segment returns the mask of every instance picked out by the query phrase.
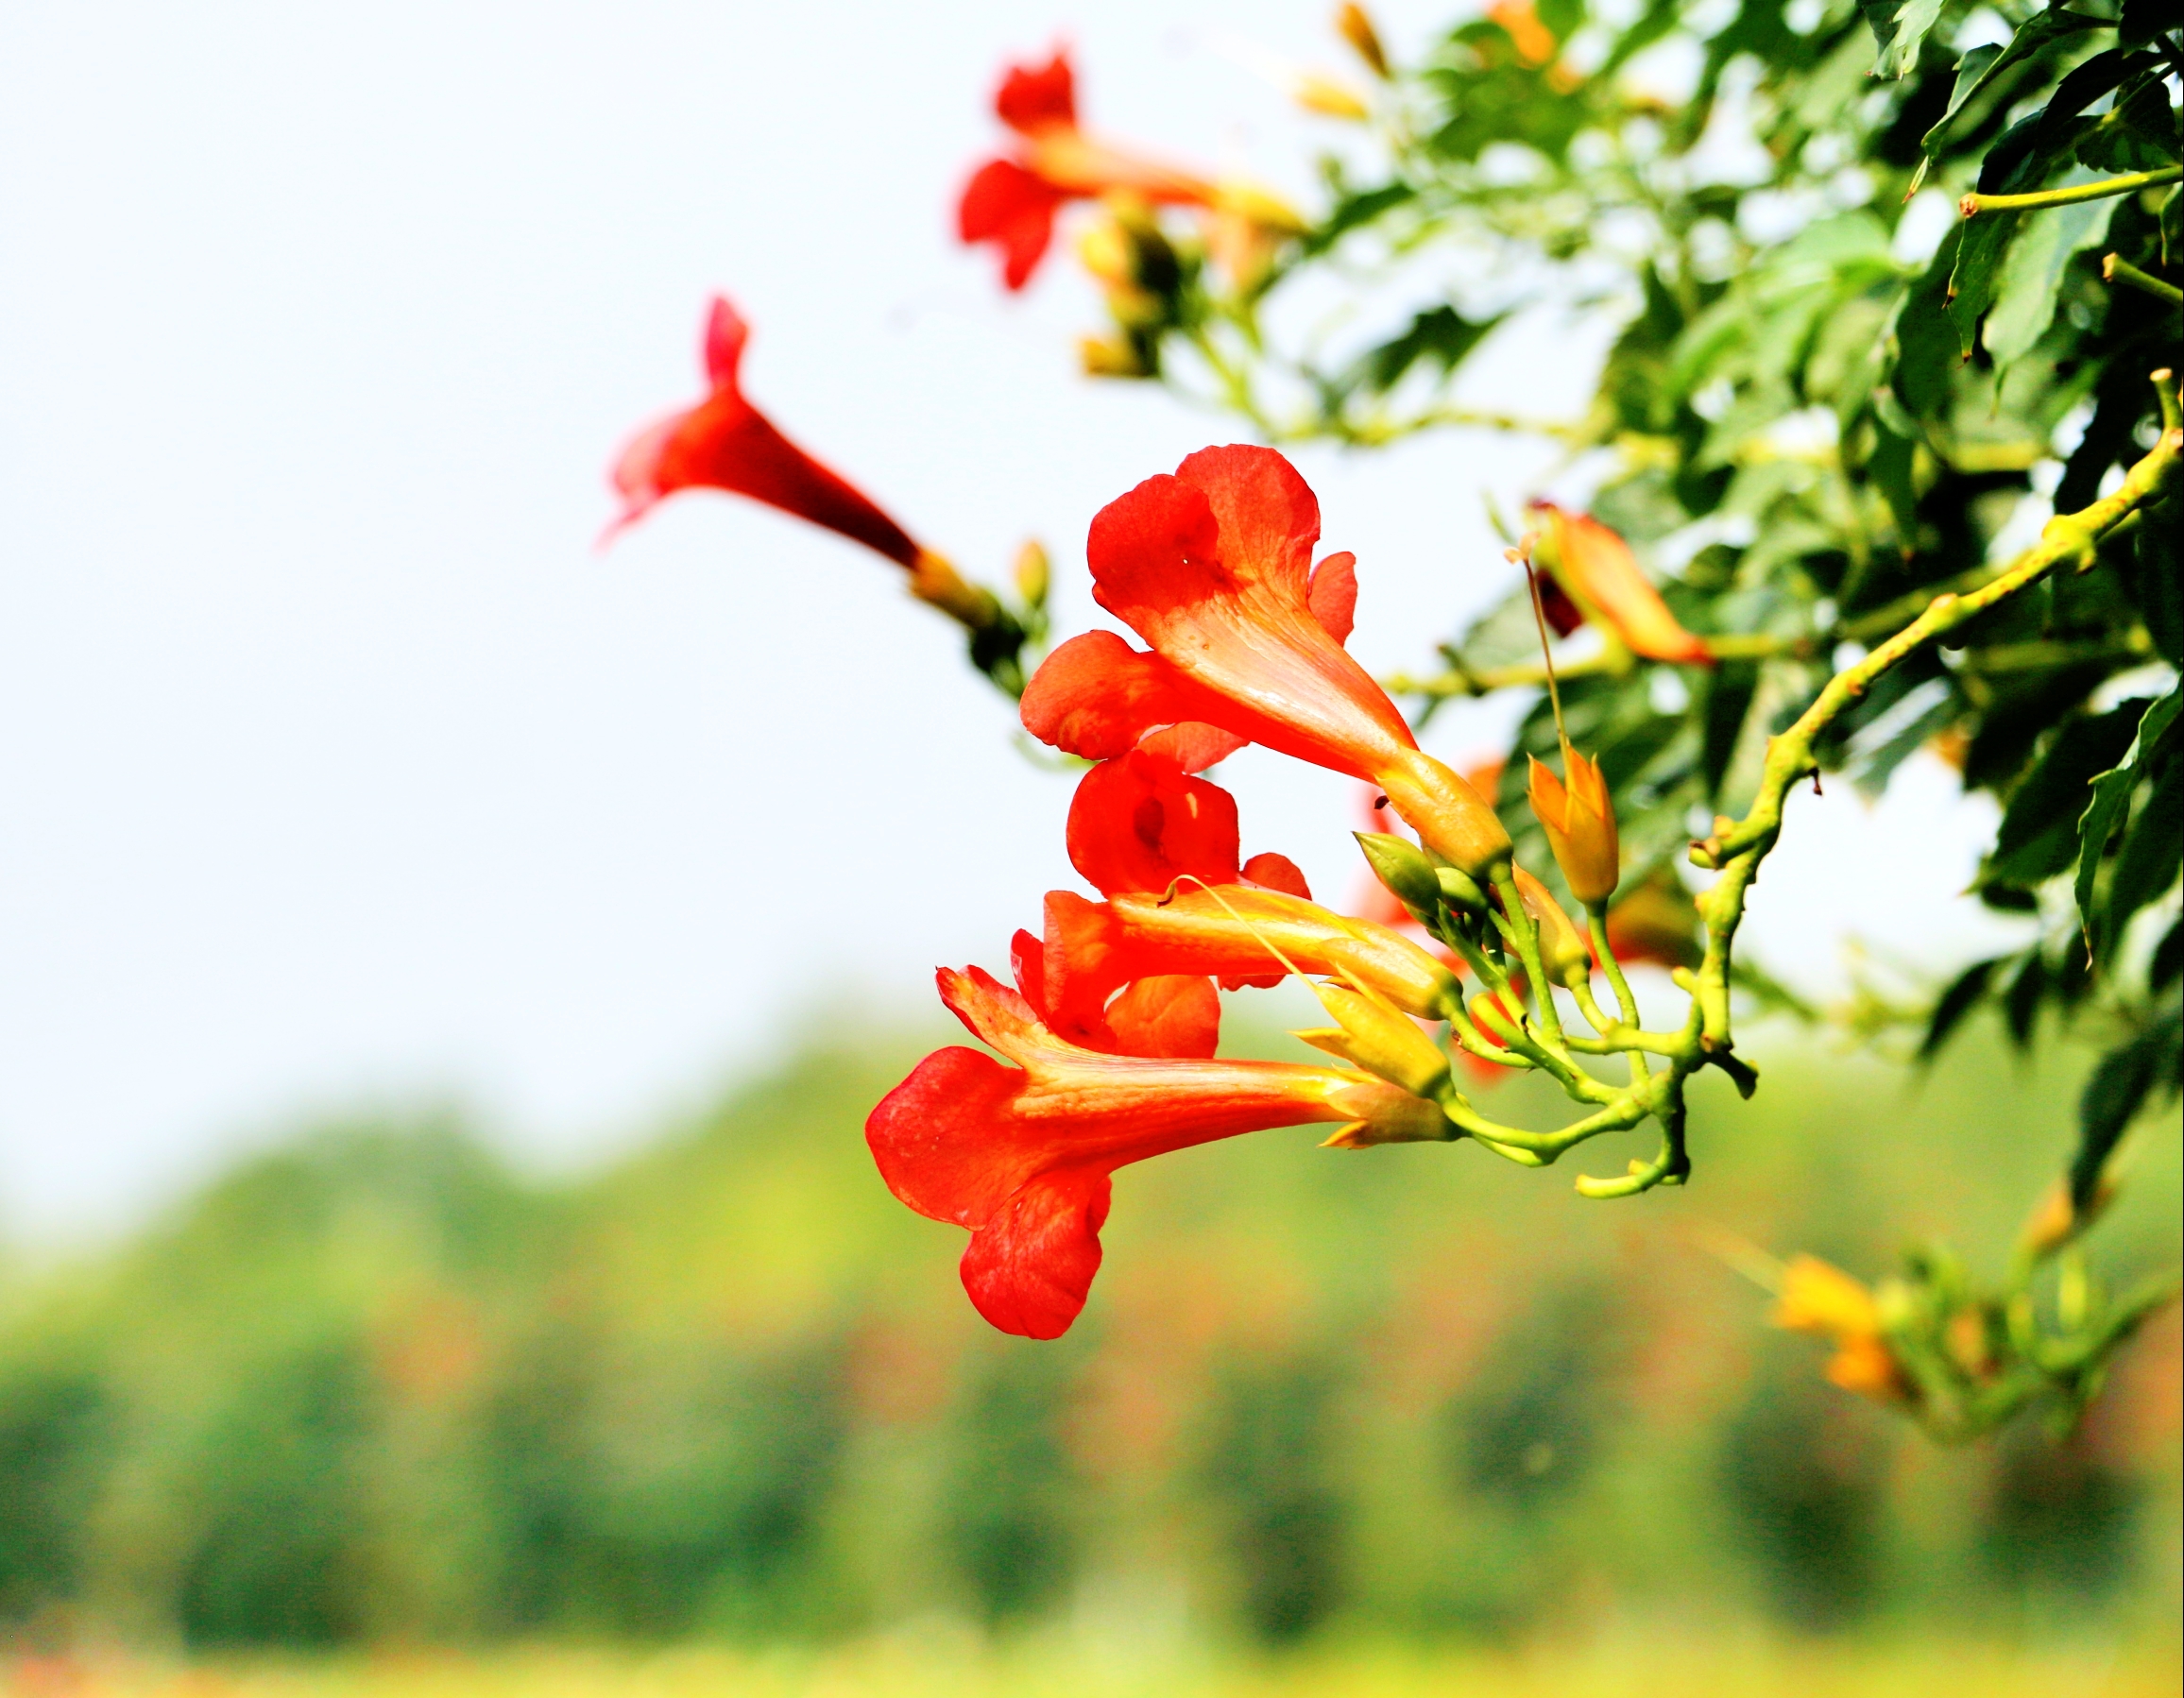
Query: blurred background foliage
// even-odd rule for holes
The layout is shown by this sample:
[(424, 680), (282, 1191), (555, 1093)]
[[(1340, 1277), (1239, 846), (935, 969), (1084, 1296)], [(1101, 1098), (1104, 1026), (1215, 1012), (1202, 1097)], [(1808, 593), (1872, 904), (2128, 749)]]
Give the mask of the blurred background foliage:
[[(1066, 1341), (1033, 1346), (984, 1329), (956, 1288), (960, 1235), (895, 1206), (870, 1169), (861, 1120), (917, 1044), (823, 1043), (608, 1172), (552, 1186), (518, 1179), (452, 1116), (321, 1127), (225, 1178), (128, 1245), (7, 1278), (0, 1337), (0, 1621), (19, 1646), (122, 1640), (197, 1652), (518, 1639), (829, 1641), (924, 1619), (1013, 1631), (1067, 1620), (1155, 1639), (1280, 1647), (1358, 1635), (1501, 1643), (1628, 1619), (1692, 1627), (2130, 1634), (2175, 1621), (2177, 1337), (2172, 1315), (2130, 1348), (2110, 1393), (2059, 1448), (2029, 1428), (1954, 1452), (1819, 1380), (1820, 1345), (1759, 1327), (1765, 1298), (1706, 1249), (1724, 1231), (1875, 1267), (1908, 1221), (1989, 1267), (2007, 1256), (2022, 1197), (2058, 1162), (2073, 1079), (2044, 1070), (1992, 1091), (1999, 1046), (1979, 1030), (1923, 1081), (1799, 1045), (1749, 1106), (1709, 1087), (1696, 1108), (1713, 1182), (1619, 1211), (1583, 1211), (1517, 1170), (1433, 1146), (1350, 1157), (1279, 1132), (1127, 1170), (1093, 1307)], [(2119, 1279), (2173, 1254), (2178, 1191), (2174, 1141), (2150, 1148), (2092, 1257)]]

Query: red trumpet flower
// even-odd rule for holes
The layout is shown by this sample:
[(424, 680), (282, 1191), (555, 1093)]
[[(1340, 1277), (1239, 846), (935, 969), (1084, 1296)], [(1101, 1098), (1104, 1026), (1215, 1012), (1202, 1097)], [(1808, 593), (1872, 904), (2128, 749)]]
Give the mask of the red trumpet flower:
[(1475, 875), (1485, 875), (1509, 858), (1510, 840), (1495, 814), (1460, 776), (1421, 751), (1395, 705), (1343, 648), (1355, 602), (1354, 556), (1337, 553), (1311, 568), (1311, 549), (1320, 530), (1317, 499), (1286, 459), (1268, 448), (1234, 446), (1203, 450), (1185, 460), (1175, 475), (1152, 478), (1103, 509), (1094, 519), (1087, 549), (1098, 602), (1146, 638), (1152, 653), (1135, 651), (1112, 633), (1091, 632), (1060, 646), (1042, 666), (1023, 696), (1022, 721), (1034, 737), (1096, 760), (1120, 756), (1157, 727), (1202, 721), (1239, 739), (1373, 781), (1434, 850)]
[[(1236, 804), (1225, 789), (1182, 772), (1169, 753), (1180, 739), (1168, 738), (1096, 767), (1081, 780), (1068, 816), (1067, 845), (1076, 870), (1103, 892), (1166, 892), (1180, 882), (1233, 886), (1239, 877), (1308, 897), (1303, 875), (1286, 857), (1265, 852), (1240, 865)], [(1012, 951), (1019, 989), (1051, 1027), (1071, 1042), (1112, 1053), (1210, 1058), (1218, 1044), (1220, 1004), (1212, 980), (1191, 967), (1152, 965), (1102, 981), (1094, 996), (1080, 975), (1067, 979), (1072, 993), (1066, 1004), (1056, 995), (1065, 976), (1051, 951), (1055, 893), (1049, 897), (1047, 942), (1019, 931)]]
[(981, 165), (967, 183), (959, 206), (959, 235), (966, 245), (992, 243), (1001, 251), (1005, 286), (1015, 291), (1026, 285), (1050, 244), (1055, 214), (1067, 201), (1122, 193), (1144, 202), (1228, 210), (1249, 222), (1275, 228), (1295, 226), (1295, 215), (1262, 191), (1212, 181), (1095, 139), (1077, 124), (1072, 69), (1065, 53), (1057, 51), (1048, 65), (1010, 67), (995, 98), (995, 111), (1017, 137), (1015, 153)]
[(1217, 976), (1227, 989), (1278, 983), (1288, 971), (1282, 958), (1303, 973), (1350, 976), (1405, 1011), (1425, 1018), (1445, 1018), (1461, 998), (1456, 976), (1418, 944), (1375, 922), (1342, 916), (1282, 890), (1238, 883), (1180, 890), (1169, 900), (1140, 892), (1118, 892), (1101, 904), (1059, 891), (1047, 895), (1043, 982), (1046, 1000), (1063, 1021), (1077, 1021), (1106, 1006), (1118, 988), (1157, 976), (1192, 974)]
[(1058, 1337), (1079, 1315), (1102, 1257), (1099, 1234), (1108, 1214), (1113, 1169), (1161, 1153), (1251, 1131), (1314, 1122), (1344, 1122), (1357, 1143), (1446, 1139), (1455, 1133), (1437, 1106), (1371, 1076), (1342, 1069), (1267, 1061), (1166, 1060), (1105, 1055), (1065, 1042), (1044, 1025), (1024, 999), (975, 968), (938, 973), (941, 996), (972, 1033), (1018, 1065), (1008, 1067), (979, 1051), (956, 1045), (931, 1053), (871, 1112), (865, 1133), (882, 1177), (895, 1196), (921, 1214), (972, 1230), (960, 1269), (965, 1289), (983, 1317), (1002, 1332), (1036, 1338)]
[(739, 366), (750, 330), (725, 297), (714, 297), (706, 327), (702, 356), (711, 390), (703, 400), (647, 428), (628, 443), (612, 469), (612, 483), (625, 504), (606, 534), (609, 538), (669, 496), (688, 488), (709, 487), (744, 495), (859, 542), (909, 570), (913, 593), (976, 630), (991, 622), (999, 610), (989, 593), (963, 580), (949, 562), (916, 543), (896, 520), (858, 489), (795, 445), (746, 399), (740, 387)]

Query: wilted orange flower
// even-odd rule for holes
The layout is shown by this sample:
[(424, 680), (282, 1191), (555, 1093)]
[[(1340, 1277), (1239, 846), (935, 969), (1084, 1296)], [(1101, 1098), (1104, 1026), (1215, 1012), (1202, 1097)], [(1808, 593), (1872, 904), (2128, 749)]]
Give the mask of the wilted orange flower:
[(1023, 697), (1022, 721), (1032, 736), (1095, 760), (1120, 755), (1158, 727), (1195, 721), (1307, 761), (1373, 781), (1429, 846), (1476, 876), (1508, 860), (1510, 839), (1493, 810), (1460, 776), (1421, 750), (1395, 704), (1342, 648), (1355, 601), (1354, 556), (1332, 554), (1313, 570), (1311, 552), (1320, 531), (1317, 501), (1305, 483), (1278, 452), (1254, 446), (1209, 448), (1186, 458), (1175, 475), (1149, 479), (1096, 516), (1087, 546), (1096, 600), (1148, 640), (1152, 653), (1136, 651), (1112, 633), (1090, 632), (1060, 645), (1039, 669)]
[(1637, 654), (1656, 660), (1712, 665), (1713, 655), (1702, 639), (1681, 627), (1640, 568), (1627, 542), (1614, 531), (1588, 515), (1567, 513), (1551, 502), (1536, 501), (1528, 509), (1537, 528), (1537, 556), (1585, 618)]
[(1883, 1402), (1908, 1400), (1913, 1389), (1886, 1342), (1879, 1308), (1870, 1290), (1860, 1281), (1815, 1256), (1800, 1253), (1787, 1262), (1772, 1321), (1782, 1328), (1821, 1334), (1834, 1342), (1837, 1350), (1825, 1368), (1826, 1377), (1840, 1387)]
[(1546, 835), (1552, 854), (1577, 899), (1589, 907), (1607, 902), (1620, 879), (1619, 846), (1615, 817), (1598, 764), (1578, 754), (1565, 741), (1562, 749), (1568, 786), (1536, 758), (1530, 759), (1529, 802)]
[(711, 388), (705, 399), (647, 428), (628, 443), (612, 469), (612, 483), (625, 504), (606, 534), (609, 538), (669, 496), (688, 488), (714, 488), (745, 496), (856, 540), (909, 570), (913, 593), (976, 629), (992, 621), (998, 610), (990, 594), (963, 580), (949, 562), (914, 541), (897, 522), (861, 491), (792, 442), (744, 398), (739, 383), (740, 362), (748, 339), (748, 326), (725, 297), (716, 296), (710, 305), (703, 343), (703, 362)]
[(1105, 1055), (1065, 1042), (1043, 1024), (1024, 998), (974, 968), (938, 974), (942, 998), (974, 1034), (1017, 1065), (1006, 1066), (982, 1052), (956, 1045), (932, 1053), (872, 1112), (865, 1132), (882, 1178), (898, 1199), (924, 1215), (971, 1229), (960, 1273), (972, 1301), (990, 1323), (1004, 1332), (1040, 1339), (1061, 1335), (1080, 1313), (1102, 1256), (1099, 1235), (1109, 1210), (1113, 1169), (1164, 1152), (1247, 1132), (1298, 1124), (1334, 1122), (1372, 1142), (1449, 1139), (1455, 1132), (1437, 1106), (1369, 1075), (1342, 1069), (1268, 1061), (1166, 1060)]

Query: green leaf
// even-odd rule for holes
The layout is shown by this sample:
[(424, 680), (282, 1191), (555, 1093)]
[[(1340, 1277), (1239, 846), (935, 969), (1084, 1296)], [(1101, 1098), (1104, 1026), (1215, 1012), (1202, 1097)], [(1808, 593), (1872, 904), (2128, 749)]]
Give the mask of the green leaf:
[(2104, 714), (2068, 721), (2012, 792), (1991, 853), (1978, 881), (1981, 886), (1995, 884), (2031, 885), (2068, 870), (2077, 856), (2077, 820), (2084, 810), (2087, 788), (2096, 775), (2116, 766), (2129, 747), (2149, 703), (2143, 699), (2127, 702)]
[(2107, 904), (2105, 940), (2113, 944), (2134, 914), (2175, 885), (2184, 867), (2184, 762), (2171, 761), (2132, 820), (2117, 856)]
[(1961, 1024), (1984, 997), (1995, 970), (2007, 958), (1994, 958), (1971, 963), (1945, 989), (1936, 1002), (1916, 1057), (1921, 1063), (1933, 1061)]
[(2004, 72), (2064, 37), (2088, 29), (2111, 27), (2110, 22), (2054, 8), (2039, 12), (2019, 27), (2005, 47), (1988, 46), (1971, 48), (1958, 63), (1955, 86), (1944, 116), (1921, 138), (1921, 149), (1929, 158), (1937, 156), (1950, 127), (1968, 102), (1994, 82)]
[[(1965, 220), (1949, 285), (1948, 316), (1957, 331), (1959, 357), (1968, 359), (1974, 348), (1979, 325), (1992, 300), (1998, 270), (2020, 222), (2020, 213), (1986, 212)], [(2035, 112), (2014, 123), (1992, 145), (1984, 159), (1976, 186), (1984, 194), (2016, 194), (2039, 189), (2063, 158), (2069, 143), (2037, 145), (2037, 129), (2041, 114)]]
[(1898, 310), (1893, 331), (1896, 352), (1893, 389), (1913, 420), (1937, 420), (1945, 416), (1952, 399), (1954, 374), (1959, 363), (1956, 338), (1946, 312), (1948, 284), (1957, 258), (1965, 227), (1961, 225), (1950, 229), (1926, 272), (1913, 282)]
[(1501, 314), (1479, 321), (1468, 320), (1445, 304), (1419, 313), (1401, 334), (1369, 351), (1359, 360), (1354, 381), (1374, 391), (1382, 393), (1393, 387), (1421, 360), (1438, 366), (1444, 377), (1502, 322)]
[(2113, 48), (2095, 54), (2073, 69), (2060, 81), (2043, 108), (2039, 130), (2042, 141), (2059, 136), (2066, 123), (2081, 114), (2092, 101), (2121, 86), (2129, 77), (2154, 66), (2153, 56), (2131, 53), (2122, 48)]
[[(1995, 280), (1993, 304), (1981, 338), (1999, 368), (2006, 366), (2030, 350), (2054, 319), (2063, 270), (2076, 254), (2104, 241), (2117, 202), (2112, 198), (2060, 206), (2030, 220), (2009, 249)], [(2089, 179), (2090, 174), (2073, 173), (2065, 181)]]
[(1872, 75), (1897, 80), (1905, 76), (1917, 61), (1920, 47), (1939, 18), (1944, 0), (1858, 0), (1859, 9), (1873, 33), (1879, 50)]
[(2080, 860), (2073, 892), (2090, 940), (2095, 935), (2097, 919), (2092, 903), (2099, 866), (2110, 840), (2125, 824), (2141, 761), (2165, 750), (2167, 738), (2184, 703), (2184, 686), (2178, 686), (2146, 710), (2124, 761), (2093, 780), (2092, 797), (2080, 821)]
[(2006, 1027), (2013, 1043), (2021, 1051), (2029, 1047), (2041, 1003), (2049, 984), (2047, 962), (2038, 948), (2028, 953), (2022, 965), (2012, 979), (2004, 996), (2004, 1010)]
[(2184, 1013), (2174, 1001), (2142, 1030), (2099, 1061), (2080, 1096), (2080, 1143), (2068, 1173), (2073, 1209), (2081, 1211), (2093, 1202), (2102, 1172), (2124, 1130), (2158, 1086), (2175, 1089), (2178, 1046), (2184, 1044)]

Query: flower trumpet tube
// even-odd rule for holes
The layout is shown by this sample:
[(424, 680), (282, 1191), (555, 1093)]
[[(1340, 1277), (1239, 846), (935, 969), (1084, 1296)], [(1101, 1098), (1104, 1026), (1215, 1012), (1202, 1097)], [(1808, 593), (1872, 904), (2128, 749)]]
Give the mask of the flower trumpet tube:
[(1161, 725), (1202, 721), (1242, 739), (1374, 782), (1433, 851), (1481, 882), (1510, 858), (1510, 838), (1492, 808), (1460, 775), (1420, 750), (1399, 709), (1344, 649), (1356, 598), (1353, 556), (1338, 553), (1311, 567), (1321, 521), (1313, 492), (1282, 455), (1266, 448), (1233, 446), (1203, 450), (1185, 459), (1175, 475), (1151, 478), (1101, 511), (1091, 528), (1088, 550), (1096, 600), (1147, 640), (1151, 653), (1136, 651), (1110, 632), (1086, 633), (1053, 651), (1026, 689), (1022, 722), (1034, 737), (1089, 759), (1118, 756)]
[(1010, 619), (992, 593), (964, 580), (946, 559), (922, 546), (870, 498), (793, 443), (745, 398), (740, 386), (740, 363), (750, 334), (747, 324), (725, 297), (716, 297), (709, 307), (702, 356), (710, 389), (704, 399), (642, 430), (622, 451), (610, 477), (624, 505), (606, 532), (608, 539), (670, 496), (691, 488), (712, 488), (742, 495), (848, 537), (906, 569), (913, 594), (946, 613), (975, 635), (1007, 626)]
[(1550, 502), (1533, 502), (1528, 510), (1536, 528), (1533, 540), (1534, 554), (1587, 620), (1640, 656), (1661, 661), (1712, 665), (1714, 656), (1703, 640), (1682, 627), (1640, 568), (1628, 543), (1618, 533), (1588, 515), (1569, 513)]
[(896, 1197), (920, 1214), (971, 1230), (960, 1273), (980, 1314), (1000, 1331), (1034, 1338), (1059, 1337), (1080, 1314), (1101, 1258), (1100, 1232), (1109, 1211), (1114, 1168), (1208, 1141), (1285, 1126), (1333, 1122), (1380, 1142), (1455, 1136), (1439, 1107), (1377, 1078), (1347, 1070), (1271, 1061), (1179, 1061), (1104, 1055), (1066, 1043), (1039, 1021), (1027, 1002), (977, 969), (939, 973), (941, 997), (967, 1028), (1015, 1065), (960, 1045), (935, 1051), (879, 1104), (866, 1122), (867, 1140), (883, 1180)]
[(1049, 892), (1046, 903), (1045, 961), (1047, 996), (1057, 1011), (1073, 1020), (1087, 1020), (1104, 1009), (1118, 989), (1140, 978), (1187, 974), (1215, 976), (1230, 987), (1280, 982), (1289, 964), (1304, 973), (1344, 976), (1380, 995), (1408, 1016), (1445, 1020), (1461, 1011), (1461, 990), (1456, 976), (1421, 946), (1387, 926), (1339, 914), (1283, 891), (1244, 885), (1207, 888), (1186, 884), (1167, 901), (1149, 893), (1119, 892), (1101, 904), (1064, 891)]
[(1547, 838), (1552, 854), (1574, 896), (1589, 908), (1601, 906), (1612, 895), (1620, 879), (1619, 844), (1614, 813), (1599, 766), (1564, 743), (1563, 756), (1567, 786), (1535, 757), (1530, 760), (1528, 800)]
[(1296, 213), (1265, 191), (1240, 181), (1216, 181), (1109, 143), (1087, 132), (1078, 122), (1072, 68), (1066, 55), (1058, 51), (1045, 66), (1011, 66), (997, 93), (994, 111), (1015, 137), (1012, 153), (981, 165), (966, 184), (958, 208), (958, 236), (966, 245), (991, 244), (1000, 251), (1005, 287), (1018, 291), (1028, 283), (1051, 244), (1055, 215), (1068, 201), (1123, 195), (1147, 204), (1190, 206), (1226, 216), (1246, 216), (1264, 228), (1292, 232), (1305, 228)]

